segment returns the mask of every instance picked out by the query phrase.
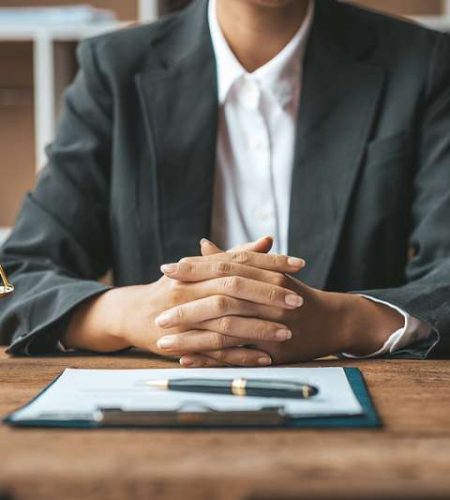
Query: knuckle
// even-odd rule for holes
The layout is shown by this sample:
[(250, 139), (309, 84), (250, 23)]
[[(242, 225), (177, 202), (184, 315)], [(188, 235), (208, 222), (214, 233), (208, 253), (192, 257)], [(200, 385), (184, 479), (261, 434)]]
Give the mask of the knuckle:
[(228, 292), (233, 291), (235, 286), (234, 277), (227, 277), (222, 281), (222, 285), (225, 292)]
[(232, 322), (231, 318), (227, 317), (224, 317), (219, 320), (219, 331), (222, 333), (227, 334), (231, 333), (232, 327)]
[(227, 262), (219, 262), (213, 267), (215, 267), (214, 271), (219, 275), (226, 276), (230, 274), (231, 272), (231, 264)]
[(185, 261), (181, 260), (178, 266), (178, 268), (180, 273), (185, 274), (191, 274), (194, 270), (194, 266), (192, 263)]
[(255, 339), (260, 341), (264, 341), (271, 337), (273, 333), (274, 329), (272, 325), (271, 324), (264, 321), (259, 324), (257, 328), (255, 328)]
[(286, 277), (284, 274), (276, 274), (273, 280), (273, 284), (280, 287), (286, 287), (287, 282)]
[(236, 361), (238, 365), (245, 366), (249, 366), (255, 364), (252, 359), (252, 358), (249, 354), (245, 353), (241, 353), (237, 358), (237, 360)]
[(220, 350), (226, 347), (226, 339), (223, 335), (219, 334), (215, 334), (212, 339), (212, 345), (213, 349), (217, 349)]
[(278, 289), (275, 287), (270, 287), (268, 291), (268, 298), (270, 302), (275, 302), (278, 297)]
[(250, 256), (248, 252), (244, 251), (236, 251), (231, 253), (231, 260), (239, 264), (245, 264), (249, 262)]
[(227, 311), (228, 307), (228, 301), (226, 297), (222, 296), (216, 296), (214, 299), (214, 303), (216, 311), (219, 313), (224, 313)]
[(184, 311), (182, 307), (176, 307), (175, 310), (175, 314), (179, 322), (182, 322), (184, 318)]
[(274, 268), (278, 267), (280, 263), (279, 256), (278, 256), (274, 254), (268, 254), (269, 261), (269, 265)]
[(225, 291), (231, 293), (236, 293), (241, 287), (241, 280), (240, 278), (235, 276), (230, 276), (232, 277), (225, 278), (223, 282), (223, 286)]
[(216, 350), (214, 354), (214, 359), (215, 359), (219, 362), (223, 363), (227, 361), (227, 351), (225, 350)]

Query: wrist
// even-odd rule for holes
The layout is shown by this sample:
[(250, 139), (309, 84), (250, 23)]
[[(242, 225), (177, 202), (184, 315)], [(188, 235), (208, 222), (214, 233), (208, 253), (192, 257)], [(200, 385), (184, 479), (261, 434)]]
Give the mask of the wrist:
[(81, 349), (102, 352), (111, 352), (121, 350), (130, 347), (123, 334), (122, 303), (120, 289), (109, 290), (82, 303), (77, 308), (73, 313), (66, 332), (62, 339), (62, 343), (66, 348)]
[(355, 327), (354, 308), (358, 306), (355, 304), (354, 297), (345, 293), (325, 292), (321, 291), (320, 293), (323, 297), (323, 301), (326, 305), (324, 316), (327, 320), (325, 327), (331, 336), (331, 345), (330, 353), (335, 353), (346, 352), (352, 347), (354, 342)]
[(345, 296), (345, 304), (343, 318), (343, 327), (344, 348), (338, 352), (344, 352), (356, 356), (366, 356), (374, 353), (380, 350), (392, 334), (403, 326), (404, 320), (402, 316), (395, 310), (385, 305), (376, 303), (364, 297), (354, 294), (341, 294)]

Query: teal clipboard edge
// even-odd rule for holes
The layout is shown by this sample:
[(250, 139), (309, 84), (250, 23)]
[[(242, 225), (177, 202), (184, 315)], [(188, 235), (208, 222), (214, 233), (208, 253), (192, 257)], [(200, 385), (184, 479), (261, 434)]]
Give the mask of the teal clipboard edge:
[(361, 405), (364, 413), (362, 415), (346, 416), (314, 417), (308, 418), (294, 419), (287, 423), (287, 428), (355, 428), (382, 428), (382, 422), (372, 400), (361, 372), (358, 368), (349, 368), (345, 367), (344, 371), (357, 399)]
[[(292, 429), (296, 428), (313, 429), (329, 429), (338, 428), (357, 429), (382, 428), (382, 422), (374, 405), (361, 372), (358, 368), (349, 368), (345, 367), (344, 371), (356, 397), (362, 406), (364, 414), (360, 415), (298, 418), (289, 420), (283, 425), (275, 429)], [(85, 419), (58, 420), (60, 421), (42, 419), (21, 421), (14, 419), (14, 415), (19, 411), (29, 406), (32, 402), (36, 400), (56, 382), (62, 374), (61, 373), (47, 386), (26, 404), (3, 419), (3, 423), (16, 427), (20, 427), (24, 428), (28, 427), (86, 429), (102, 429), (96, 421)], [(253, 426), (237, 427), (228, 428), (222, 427), (189, 427), (189, 429), (196, 430), (200, 429), (209, 430), (219, 429), (234, 430), (257, 428), (262, 428), (258, 425)], [(161, 427), (144, 427), (148, 429), (167, 428), (161, 425)], [(178, 429), (171, 427), (167, 427), (169, 429)]]
[(98, 427), (94, 421), (90, 420), (74, 420), (60, 421), (40, 419), (38, 420), (15, 420), (15, 415), (22, 410), (26, 408), (39, 398), (56, 383), (63, 373), (62, 372), (57, 376), (33, 398), (25, 404), (14, 411), (10, 414), (3, 418), (3, 423), (11, 426), (27, 428), (28, 427), (68, 428), (73, 428), (80, 429), (85, 428), (89, 429)]

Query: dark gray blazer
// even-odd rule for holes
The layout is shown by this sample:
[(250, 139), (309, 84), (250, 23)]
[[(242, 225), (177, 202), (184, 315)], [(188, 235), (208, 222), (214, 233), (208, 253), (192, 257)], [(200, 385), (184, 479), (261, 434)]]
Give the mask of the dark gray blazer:
[[(18, 290), (14, 297), (0, 302), (0, 328), (13, 353), (51, 351), (62, 332), (72, 310), (84, 300), (108, 288), (96, 281), (112, 268), (116, 286), (157, 281), (161, 264), (199, 253), (199, 239), (209, 235), (218, 112), (215, 62), (208, 30), (205, 0), (198, 0), (185, 11), (151, 25), (132, 28), (85, 41), (79, 48), (80, 72), (65, 96), (65, 107), (55, 142), (48, 149), (49, 161), (34, 191), (27, 196), (14, 230), (0, 256)], [(317, 0), (316, 16), (307, 49), (297, 135), (290, 213), (289, 253), (307, 259), (308, 265), (299, 277), (314, 287), (338, 291), (359, 291), (389, 301), (432, 326), (433, 340), (398, 354), (405, 356), (450, 355), (450, 37), (332, 0)]]

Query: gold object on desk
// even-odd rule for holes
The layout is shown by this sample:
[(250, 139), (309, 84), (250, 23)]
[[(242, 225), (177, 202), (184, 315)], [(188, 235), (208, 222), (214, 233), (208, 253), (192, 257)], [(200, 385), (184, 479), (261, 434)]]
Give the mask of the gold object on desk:
[(0, 285), (0, 299), (5, 297), (10, 294), (14, 291), (14, 286), (10, 283), (4, 270), (2, 266), (0, 264), (0, 276), (1, 280)]

